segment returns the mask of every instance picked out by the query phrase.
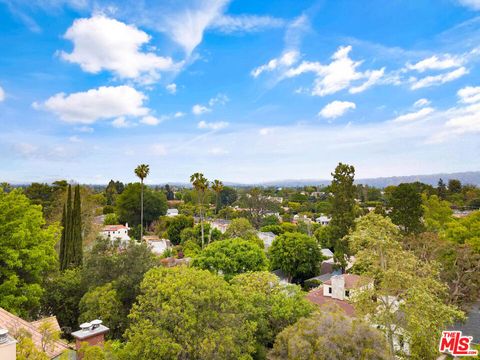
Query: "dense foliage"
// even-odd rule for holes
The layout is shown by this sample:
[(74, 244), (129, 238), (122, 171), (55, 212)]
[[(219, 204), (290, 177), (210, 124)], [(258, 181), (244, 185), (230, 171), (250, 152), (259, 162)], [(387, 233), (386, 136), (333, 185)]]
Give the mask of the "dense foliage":
[(387, 360), (392, 358), (386, 345), (383, 334), (367, 323), (359, 319), (352, 319), (335, 310), (323, 309), (310, 318), (301, 319), (295, 324), (282, 331), (278, 336), (268, 358), (272, 360), (305, 360), (316, 359), (320, 360), (341, 359), (354, 359)]
[(60, 230), (57, 225), (46, 226), (40, 206), (31, 204), (27, 197), (18, 190), (5, 193), (0, 187), (0, 307), (24, 317), (30, 318), (38, 309), (44, 292), (43, 285), (47, 272), (57, 267), (58, 259), (54, 247), (59, 238)]
[(320, 265), (322, 257), (320, 250), (316, 241), (312, 238), (306, 235), (299, 233), (286, 233), (277, 237), (269, 250), (269, 255), (271, 262), (271, 267), (273, 270), (280, 269), (288, 276), (290, 280), (294, 279), (298, 281), (304, 280), (314, 276), (318, 275)]
[(235, 275), (251, 271), (258, 271), (267, 270), (268, 266), (268, 262), (264, 251), (250, 241), (237, 238), (213, 242), (203, 249), (194, 260), (193, 266), (204, 269), (209, 270), (222, 275), (228, 280)]

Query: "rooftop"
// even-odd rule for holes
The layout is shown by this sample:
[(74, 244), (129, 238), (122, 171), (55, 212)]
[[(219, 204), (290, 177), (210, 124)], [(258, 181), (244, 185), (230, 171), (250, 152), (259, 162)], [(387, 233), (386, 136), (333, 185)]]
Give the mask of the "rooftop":
[[(33, 342), (38, 349), (42, 349), (42, 335), (37, 329), (39, 321), (33, 322), (35, 323), (30, 323), (10, 313), (2, 308), (0, 308), (0, 328), (4, 328), (9, 330), (11, 335), (14, 335), (18, 331), (22, 329), (26, 331), (31, 334)], [(45, 352), (51, 358), (55, 357), (70, 349), (68, 345), (61, 341), (57, 340), (52, 342), (51, 346), (48, 346)]]
[(87, 329), (81, 329), (74, 332), (71, 335), (75, 338), (79, 340), (83, 340), (87, 338), (89, 338), (95, 335), (103, 334), (109, 331), (109, 328), (101, 324), (97, 326), (99, 327), (90, 327)]
[[(338, 276), (343, 276), (345, 280), (345, 287), (346, 289), (350, 289), (358, 287), (360, 282), (365, 279), (364, 277), (354, 274), (344, 274), (342, 275), (335, 275)], [(325, 281), (324, 285), (331, 285), (331, 279)]]
[(128, 229), (127, 230), (129, 229), (124, 225), (118, 224), (120, 225), (107, 225), (103, 227), (103, 231), (116, 231), (124, 229)]
[(354, 318), (355, 314), (355, 310), (352, 304), (346, 301), (324, 296), (323, 293), (323, 286), (313, 290), (308, 293), (306, 297), (309, 301), (313, 303), (318, 305), (331, 304), (335, 304), (349, 316)]

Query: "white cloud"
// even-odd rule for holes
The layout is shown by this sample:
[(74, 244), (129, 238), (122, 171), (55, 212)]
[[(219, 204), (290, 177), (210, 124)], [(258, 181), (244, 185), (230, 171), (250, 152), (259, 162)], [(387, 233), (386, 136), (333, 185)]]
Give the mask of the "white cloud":
[(166, 86), (166, 89), (169, 93), (174, 94), (177, 92), (177, 85), (175, 83), (171, 83)]
[(198, 104), (197, 104), (192, 107), (192, 113), (196, 115), (200, 115), (211, 111), (212, 110), (202, 105)]
[(274, 130), (271, 128), (262, 128), (259, 130), (259, 134), (263, 136), (269, 135), (269, 134), (273, 133)]
[(210, 99), (209, 102), (209, 106), (212, 107), (218, 104), (221, 105), (225, 105), (229, 100), (228, 96), (220, 93), (216, 96)]
[(175, 65), (170, 57), (159, 56), (153, 52), (142, 52), (141, 48), (150, 41), (150, 36), (134, 26), (100, 15), (96, 15), (90, 18), (77, 19), (65, 34), (65, 38), (73, 42), (74, 46), (72, 53), (61, 52), (61, 57), (70, 62), (79, 64), (84, 71), (92, 73), (97, 73), (103, 70), (111, 71), (120, 78), (134, 79), (144, 83), (151, 83), (158, 79), (160, 71), (170, 71), (178, 69), (179, 65)]
[(149, 115), (144, 117), (140, 120), (141, 123), (146, 125), (155, 126), (161, 123), (163, 119), (160, 119), (151, 115)]
[(209, 154), (217, 156), (224, 155), (228, 154), (229, 152), (223, 148), (219, 147), (215, 147), (208, 150), (208, 152)]
[(133, 127), (134, 125), (134, 124), (126, 120), (125, 117), (122, 116), (115, 119), (111, 122), (112, 126), (116, 128), (126, 128)]
[(153, 144), (150, 148), (151, 151), (153, 155), (159, 156), (163, 156), (167, 155), (167, 147), (162, 144)]
[(34, 108), (47, 110), (57, 115), (65, 122), (72, 123), (91, 124), (101, 119), (107, 119), (122, 116), (143, 116), (148, 114), (149, 109), (143, 106), (143, 104), (147, 97), (142, 93), (129, 86), (123, 85), (121, 86), (103, 86), (96, 89), (91, 89), (85, 92), (80, 92), (67, 95), (64, 93), (59, 93), (49, 98), (43, 104), (33, 103)]
[(358, 86), (351, 87), (349, 90), (350, 93), (354, 94), (362, 92), (374, 85), (384, 76), (385, 68), (382, 68), (378, 70), (369, 71), (371, 70), (365, 72), (365, 76), (367, 77), (367, 80), (362, 84)]
[(424, 118), (434, 112), (434, 109), (430, 107), (426, 107), (414, 112), (412, 112), (398, 116), (392, 121), (398, 123), (405, 122), (412, 122)]
[(75, 143), (79, 143), (83, 141), (77, 136), (71, 136), (70, 138), (69, 136), (69, 141)]
[(79, 132), (87, 133), (91, 133), (95, 131), (94, 130), (92, 127), (86, 126), (82, 126), (78, 127), (75, 127), (74, 129)]
[[(362, 73), (356, 69), (362, 64), (362, 61), (353, 61), (349, 56), (350, 51), (352, 50), (352, 46), (341, 46), (331, 57), (332, 61), (326, 65), (316, 62), (303, 61), (297, 67), (288, 69), (283, 75), (287, 77), (294, 77), (308, 72), (312, 72), (316, 74), (314, 85), (312, 91), (312, 95), (321, 96), (329, 95), (348, 88), (351, 93), (358, 93), (363, 91), (379, 82), (384, 73), (384, 68), (376, 70), (368, 70)], [(351, 83), (363, 79), (367, 80), (362, 84), (355, 86)]]
[(455, 134), (474, 133), (480, 132), (480, 104), (475, 104), (467, 107), (446, 122), (446, 127), (452, 130)]
[(203, 129), (218, 130), (222, 129), (228, 126), (230, 124), (227, 122), (222, 121), (216, 122), (212, 122), (200, 121), (197, 126), (198, 126), (199, 129)]
[(251, 71), (251, 75), (255, 78), (262, 74), (264, 72), (269, 72), (273, 71), (277, 69), (285, 69), (295, 64), (298, 60), (300, 55), (298, 51), (294, 50), (289, 51), (285, 52), (278, 58), (271, 59), (269, 62), (256, 68)]
[(184, 113), (180, 111), (179, 111), (174, 114), (174, 118), (179, 118), (185, 116), (185, 113)]
[(5, 97), (5, 93), (2, 87), (0, 85), (0, 102), (4, 101)]
[(480, 0), (458, 0), (458, 2), (462, 5), (466, 7), (468, 7), (474, 10), (480, 10)]
[(37, 153), (38, 149), (38, 146), (28, 143), (25, 142), (21, 142), (14, 145), (14, 150), (18, 153), (23, 156), (29, 157)]
[(281, 19), (276, 18), (269, 16), (243, 15), (234, 16), (224, 15), (215, 19), (210, 27), (225, 33), (240, 32), (253, 32), (265, 29), (266, 28), (276, 28), (284, 26), (285, 22)]
[(413, 90), (433, 86), (437, 86), (443, 84), (447, 82), (453, 81), (467, 74), (468, 74), (468, 70), (463, 66), (461, 67), (449, 72), (437, 75), (426, 76), (426, 77), (419, 79), (414, 78), (409, 79), (412, 84), (410, 88)]
[(461, 89), (456, 94), (460, 97), (460, 101), (467, 104), (479, 102), (480, 100), (480, 87), (476, 87), (468, 86)]
[(444, 54), (446, 55), (440, 56), (434, 55), (428, 58), (422, 60), (414, 64), (407, 63), (406, 68), (410, 70), (414, 70), (421, 73), (430, 70), (443, 70), (460, 67), (465, 62), (461, 58), (455, 57), (448, 54)]
[(413, 104), (414, 107), (419, 108), (429, 105), (431, 103), (428, 99), (424, 98), (422, 98), (418, 100)]
[(325, 106), (319, 113), (318, 115), (324, 117), (324, 118), (333, 119), (339, 117), (343, 115), (349, 110), (354, 109), (356, 108), (356, 104), (352, 102), (344, 101), (333, 101)]
[(208, 1), (197, 1), (196, 4), (188, 4), (186, 8), (180, 9), (177, 8), (175, 12), (164, 13), (164, 23), (159, 25), (159, 30), (165, 32), (178, 44), (183, 48), (188, 56), (201, 43), (205, 30), (219, 17), (223, 14), (225, 8), (229, 1), (227, 0), (212, 0)]

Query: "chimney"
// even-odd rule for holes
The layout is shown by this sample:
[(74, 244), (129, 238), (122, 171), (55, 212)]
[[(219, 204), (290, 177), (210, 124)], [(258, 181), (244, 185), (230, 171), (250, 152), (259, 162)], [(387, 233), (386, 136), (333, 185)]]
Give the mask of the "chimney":
[(340, 300), (344, 300), (345, 298), (345, 279), (344, 275), (334, 275), (336, 276), (332, 276), (331, 280), (332, 288), (332, 298)]
[[(94, 320), (88, 323), (84, 323), (80, 325), (80, 330), (76, 331), (71, 334), (76, 340), (76, 348), (77, 352), (81, 347), (84, 342), (91, 346), (98, 346), (103, 347), (104, 341), (104, 336), (109, 330), (109, 328), (103, 325), (101, 320)], [(80, 355), (77, 359), (81, 360)]]
[(8, 330), (0, 328), (0, 359), (3, 360), (16, 360), (16, 345), (17, 341), (10, 336)]

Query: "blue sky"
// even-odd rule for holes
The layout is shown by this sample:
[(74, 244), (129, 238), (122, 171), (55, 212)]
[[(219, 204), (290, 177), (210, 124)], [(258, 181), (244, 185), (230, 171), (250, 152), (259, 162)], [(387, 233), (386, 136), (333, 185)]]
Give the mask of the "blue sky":
[(284, 179), (328, 178), (338, 161), (354, 164), (358, 177), (369, 177), (480, 170), (480, 0), (408, 0), (242, 1), (215, 0), (171, 1), (0, 0), (0, 180), (13, 182), (48, 181), (64, 178), (86, 183), (103, 183), (111, 179), (134, 181), (133, 168), (140, 163), (151, 164), (149, 183), (187, 181), (191, 172), (202, 171), (209, 178), (237, 182), (257, 182)]

